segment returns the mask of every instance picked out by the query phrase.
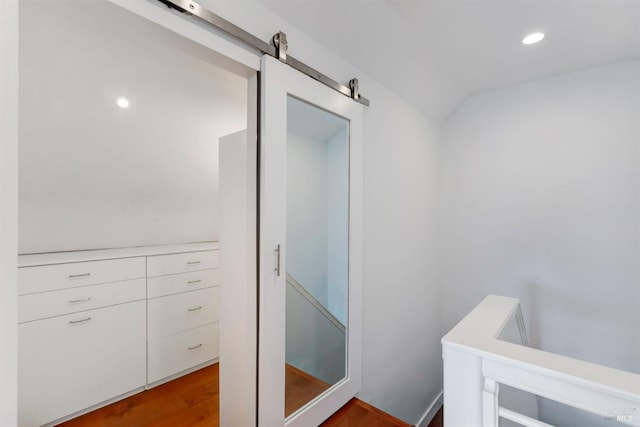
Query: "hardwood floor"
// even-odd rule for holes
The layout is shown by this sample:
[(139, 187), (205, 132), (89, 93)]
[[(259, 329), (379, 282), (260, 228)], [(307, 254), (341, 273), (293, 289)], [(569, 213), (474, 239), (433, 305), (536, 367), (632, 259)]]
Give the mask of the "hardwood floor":
[[(410, 427), (412, 426), (358, 399), (354, 398), (346, 405), (322, 425), (322, 427)], [(443, 427), (443, 418), (442, 409), (440, 409), (435, 416), (428, 427)]]
[(197, 427), (203, 426), (214, 427), (219, 426), (219, 395), (218, 391), (219, 375), (219, 363), (210, 366), (175, 380), (135, 395), (64, 423), (60, 426), (69, 427)]
[[(216, 364), (170, 382), (135, 395), (59, 425), (68, 427), (219, 427), (219, 365)], [(354, 398), (322, 425), (326, 427), (409, 427), (411, 426), (359, 400)], [(286, 372), (286, 392), (291, 397), (286, 399), (290, 406), (287, 410), (289, 414), (330, 386), (292, 367), (287, 367)], [(438, 415), (428, 427), (442, 427), (442, 422), (438, 423)]]
[(310, 375), (305, 372), (287, 364), (285, 367), (285, 416), (288, 416), (329, 388), (330, 384), (324, 382)]
[(354, 397), (349, 403), (342, 408), (328, 420), (321, 425), (324, 427), (411, 427), (410, 425), (370, 405)]
[(437, 413), (434, 418), (431, 422), (428, 427), (442, 427), (444, 426), (443, 419), (443, 409), (441, 408)]

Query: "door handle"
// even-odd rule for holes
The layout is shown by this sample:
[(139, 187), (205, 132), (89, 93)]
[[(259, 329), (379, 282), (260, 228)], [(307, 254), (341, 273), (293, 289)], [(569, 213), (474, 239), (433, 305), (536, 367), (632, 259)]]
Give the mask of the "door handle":
[(281, 262), (281, 246), (279, 243), (274, 251), (275, 251), (276, 256), (275, 254), (276, 260), (276, 265), (274, 269), (275, 272), (278, 277), (280, 276)]

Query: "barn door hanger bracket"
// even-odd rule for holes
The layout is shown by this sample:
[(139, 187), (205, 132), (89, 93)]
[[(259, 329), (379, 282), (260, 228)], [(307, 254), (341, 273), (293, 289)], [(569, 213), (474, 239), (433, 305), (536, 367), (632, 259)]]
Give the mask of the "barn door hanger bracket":
[(357, 78), (354, 78), (349, 81), (349, 87), (351, 90), (351, 96), (354, 100), (358, 100), (360, 98), (359, 89), (359, 82)]
[(285, 63), (287, 62), (287, 54), (288, 46), (287, 37), (285, 33), (280, 31), (274, 35), (272, 39), (273, 44), (276, 49), (276, 58), (281, 61)]
[(278, 32), (272, 39), (270, 43), (255, 36), (227, 20), (207, 9), (194, 0), (157, 0), (169, 8), (189, 16), (200, 19), (216, 29), (229, 35), (255, 50), (275, 58), (325, 85), (365, 106), (370, 106), (369, 100), (360, 94), (357, 79), (352, 79), (347, 86), (318, 71), (289, 55), (287, 37), (284, 32)]

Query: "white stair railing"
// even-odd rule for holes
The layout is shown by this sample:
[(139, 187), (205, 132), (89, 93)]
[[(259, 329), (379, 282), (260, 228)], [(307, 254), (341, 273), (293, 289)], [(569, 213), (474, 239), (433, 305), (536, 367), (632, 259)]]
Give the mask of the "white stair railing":
[(640, 427), (640, 413), (635, 413), (640, 406), (640, 375), (635, 374), (571, 358), (500, 340), (496, 338), (509, 321), (517, 321), (523, 343), (527, 342), (518, 299), (490, 295), (443, 338), (444, 378), (444, 417), (446, 425), (465, 427), (498, 427), (501, 418), (528, 427), (553, 427), (539, 420), (536, 413), (525, 413), (499, 406), (500, 384), (558, 402), (619, 423), (623, 425)]
[(285, 359), (286, 363), (328, 384), (334, 384), (345, 377), (346, 327), (336, 317), (301, 284), (287, 272), (286, 302), (285, 347)]
[(519, 413), (499, 406), (499, 415), (500, 417), (517, 423), (523, 426), (528, 427), (553, 427), (551, 425), (538, 420)]
[(346, 333), (346, 329), (345, 325), (341, 322), (319, 301), (299, 282), (294, 278), (291, 274), (287, 273), (286, 278), (287, 285), (291, 286), (294, 289), (303, 297), (323, 316), (329, 321), (339, 330), (343, 333)]

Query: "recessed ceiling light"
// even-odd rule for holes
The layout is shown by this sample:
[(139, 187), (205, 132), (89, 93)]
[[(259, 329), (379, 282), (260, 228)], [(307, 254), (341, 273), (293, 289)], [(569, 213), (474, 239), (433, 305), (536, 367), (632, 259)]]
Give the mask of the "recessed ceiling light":
[(537, 43), (544, 39), (545, 36), (544, 33), (538, 32), (527, 35), (522, 41), (522, 43), (526, 45), (536, 44)]
[(116, 104), (121, 108), (127, 108), (129, 105), (130, 104), (128, 99), (123, 97), (121, 97), (117, 99)]

